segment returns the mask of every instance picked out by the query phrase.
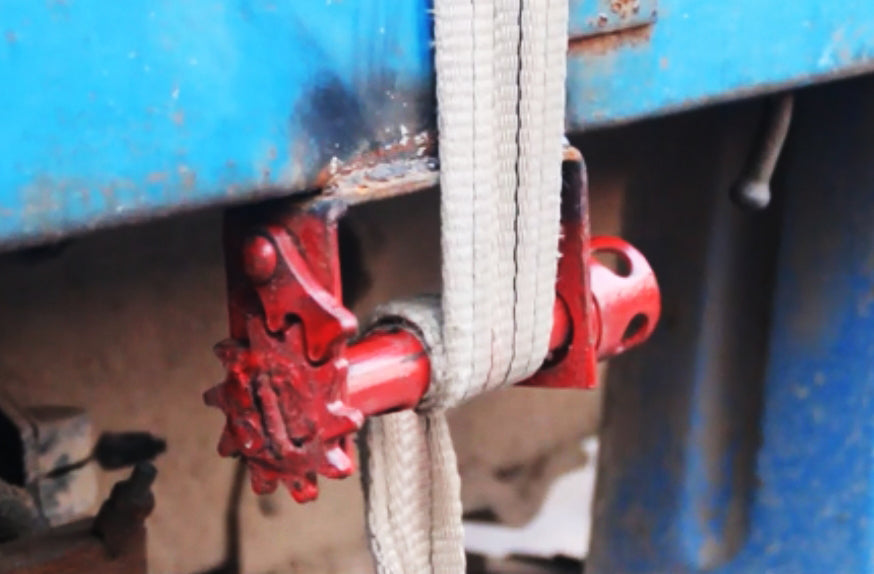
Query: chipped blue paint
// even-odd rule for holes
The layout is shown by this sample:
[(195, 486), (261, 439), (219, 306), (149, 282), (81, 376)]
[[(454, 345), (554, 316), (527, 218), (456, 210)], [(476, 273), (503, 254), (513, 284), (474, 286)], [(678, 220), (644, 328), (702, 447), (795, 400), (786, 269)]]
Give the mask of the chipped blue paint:
[[(0, 247), (37, 242), (104, 225), (148, 217), (192, 206), (237, 201), (305, 189), (333, 156), (343, 159), (400, 137), (401, 125), (409, 132), (430, 127), (434, 113), (429, 0), (313, 1), (239, 0), (130, 0), (125, 2), (5, 0), (0, 13), (0, 107), (6, 111), (0, 130)], [(792, 2), (661, 0), (656, 23), (626, 43), (619, 37), (606, 48), (581, 43), (573, 50), (568, 77), (569, 129), (576, 130), (612, 124), (718, 99), (870, 69), (874, 63), (874, 3), (864, 0)], [(573, 0), (571, 27), (575, 34), (590, 34), (592, 19), (607, 11), (608, 29), (650, 20), (655, 0), (626, 1)]]
[(658, 12), (658, 0), (575, 0), (570, 3), (570, 35), (575, 38), (583, 38), (640, 26), (653, 23), (657, 20)]

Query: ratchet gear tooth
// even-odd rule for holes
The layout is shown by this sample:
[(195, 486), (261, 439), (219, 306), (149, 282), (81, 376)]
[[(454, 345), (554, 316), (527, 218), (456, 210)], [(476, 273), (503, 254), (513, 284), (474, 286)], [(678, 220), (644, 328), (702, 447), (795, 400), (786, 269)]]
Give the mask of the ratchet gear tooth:
[(221, 456), (226, 457), (236, 456), (240, 452), (237, 446), (237, 442), (231, 430), (228, 426), (225, 426), (218, 445), (218, 451)]
[(211, 388), (204, 392), (203, 397), (204, 403), (208, 406), (214, 407), (225, 410), (225, 401), (223, 385), (219, 384)]
[(357, 409), (351, 407), (340, 401), (336, 401), (331, 403), (327, 406), (327, 410), (331, 417), (331, 423), (330, 427), (325, 429), (325, 435), (326, 439), (331, 439), (343, 437), (354, 433), (361, 429), (364, 423), (364, 417), (362, 412)]
[(354, 462), (341, 445), (338, 445), (328, 450), (325, 454), (325, 462), (321, 470), (322, 474), (330, 478), (343, 478), (347, 477), (353, 473), (355, 469)]
[(276, 489), (279, 481), (273, 476), (274, 473), (267, 471), (255, 463), (249, 462), (250, 483), (254, 492), (260, 495), (273, 493)]
[(232, 365), (240, 365), (244, 362), (244, 358), (248, 351), (245, 347), (241, 346), (238, 342), (232, 339), (225, 339), (214, 346), (212, 350), (226, 368)]
[[(347, 404), (347, 363), (344, 357), (347, 339), (358, 329), (354, 315), (342, 305), (338, 282), (339, 262), (336, 258), (336, 222), (329, 213), (298, 210), (280, 215), (276, 214), (254, 221), (247, 217), (226, 221), (226, 249), (231, 337), (215, 345), (214, 351), (226, 370), (226, 380), (204, 393), (205, 402), (224, 411), (227, 421), (217, 448), (223, 456), (239, 455), (248, 466), (253, 490), (259, 493), (273, 492), (281, 482), (297, 501), (304, 502), (318, 497), (317, 475), (339, 478), (350, 475), (355, 467), (348, 436), (363, 426), (364, 414)], [(259, 265), (240, 266), (240, 256)], [(334, 252), (334, 259), (323, 259)]]
[(311, 473), (306, 476), (283, 480), (287, 489), (294, 499), (299, 503), (309, 502), (318, 498), (318, 490), (317, 479), (315, 475)]
[[(281, 481), (297, 501), (310, 501), (318, 496), (317, 473), (332, 478), (345, 478), (354, 471), (354, 462), (350, 455), (351, 442), (346, 437), (359, 430), (364, 421), (363, 414), (340, 399), (345, 380), (342, 360), (313, 365), (302, 355), (303, 342), (300, 328), (290, 327), (279, 340), (268, 337), (260, 319), (251, 318), (248, 324), (249, 345), (227, 340), (216, 346), (216, 352), (227, 370), (226, 380), (203, 393), (205, 402), (224, 411), (228, 419), (217, 447), (221, 456), (243, 456), (250, 470), (252, 488), (258, 493), (272, 493)], [(267, 383), (275, 398), (265, 391)]]

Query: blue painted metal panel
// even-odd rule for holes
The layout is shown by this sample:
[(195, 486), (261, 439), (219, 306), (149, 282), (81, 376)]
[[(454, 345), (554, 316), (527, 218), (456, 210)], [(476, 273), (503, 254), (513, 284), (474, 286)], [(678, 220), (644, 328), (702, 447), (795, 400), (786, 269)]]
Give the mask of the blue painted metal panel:
[(760, 0), (663, 0), (659, 3), (657, 23), (649, 29), (606, 44), (600, 39), (591, 46), (580, 44), (569, 64), (568, 79), (568, 125), (574, 128), (603, 126), (702, 104), (784, 87), (803, 85), (831, 76), (874, 70), (874, 2), (867, 0), (764, 2)]
[[(752, 270), (750, 260), (760, 258), (772, 243), (752, 239), (748, 228), (764, 223), (758, 217), (727, 213), (717, 206), (704, 212), (709, 233), (694, 236), (697, 244), (658, 263), (675, 236), (666, 232), (653, 253), (664, 285), (667, 322), (652, 347), (616, 366), (623, 385), (610, 389), (598, 503), (590, 570), (596, 573), (766, 573), (771, 574), (874, 573), (874, 251), (874, 177), (874, 81), (867, 80), (812, 94), (800, 101), (790, 149), (782, 164), (784, 201), (769, 344), (765, 347), (749, 336), (765, 331), (766, 313), (748, 307), (765, 293), (769, 283)], [(769, 359), (761, 388), (749, 361), (767, 348)], [(692, 287), (679, 283), (683, 264)], [(632, 200), (632, 212), (647, 200)], [(689, 290), (698, 296), (676, 301)], [(670, 215), (656, 207), (650, 216)]]
[(0, 8), (3, 38), (0, 42), (0, 109), (6, 110), (0, 131), (0, 242), (48, 236), (106, 222), (187, 205), (228, 200), (299, 189), (311, 184), (333, 155), (343, 158), (401, 137), (401, 130), (423, 130), (433, 112), (429, 19), (424, 2), (386, 2), (235, 0), (133, 0), (122, 2), (40, 2), (6, 0)]
[[(132, 0), (125, 2), (7, 0), (3, 3), (0, 48), (0, 106), (7, 112), (0, 130), (0, 247), (44, 240), (106, 224), (150, 216), (195, 205), (227, 202), (297, 191), (316, 184), (318, 175), (334, 155), (342, 160), (431, 125), (434, 113), (429, 0), (278, 2), (274, 0)], [(576, 130), (624, 121), (737, 94), (839, 74), (856, 73), (874, 67), (874, 4), (866, 0), (785, 2), (765, 7), (759, 0), (722, 1), (661, 0), (657, 24), (611, 37), (582, 39), (574, 47), (569, 68), (569, 129)], [(608, 29), (650, 17), (655, 0), (573, 0), (571, 30), (588, 35), (592, 18), (610, 8)]]

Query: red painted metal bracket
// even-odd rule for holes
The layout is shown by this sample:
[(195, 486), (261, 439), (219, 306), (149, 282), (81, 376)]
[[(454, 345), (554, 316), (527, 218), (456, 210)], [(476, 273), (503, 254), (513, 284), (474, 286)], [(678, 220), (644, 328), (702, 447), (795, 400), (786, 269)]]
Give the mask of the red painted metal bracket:
[[(590, 277), (588, 269), (591, 256), (588, 211), (587, 173), (581, 155), (575, 149), (568, 149), (562, 167), (561, 218), (562, 233), (559, 242), (558, 276), (556, 283), (556, 308), (562, 308), (564, 313), (554, 312), (554, 336), (566, 331), (563, 341), (552, 341), (550, 354), (541, 370), (523, 384), (534, 386), (561, 388), (593, 388), (597, 381), (597, 325)], [(567, 327), (556, 332), (556, 327), (564, 324), (566, 316)]]
[(206, 392), (205, 403), (225, 411), (227, 420), (218, 448), (222, 456), (243, 456), (249, 467), (253, 489), (259, 493), (271, 492), (282, 482), (297, 501), (304, 502), (317, 497), (317, 474), (339, 479), (354, 472), (350, 437), (363, 423), (363, 414), (347, 404), (347, 340), (358, 331), (354, 315), (342, 306), (336, 228), (340, 208), (328, 203), (314, 208), (273, 211), (269, 217), (239, 211), (230, 213), (225, 222), (225, 244), (231, 337), (216, 346), (216, 352), (227, 369), (226, 381)]
[[(365, 417), (415, 407), (427, 390), (430, 378), (430, 361), (422, 344), (414, 334), (401, 328), (375, 330), (353, 344), (347, 344), (358, 328), (354, 315), (342, 306), (336, 222), (343, 209), (339, 201), (319, 200), (276, 208), (236, 210), (225, 221), (225, 247), (228, 278), (230, 338), (216, 345), (216, 352), (228, 371), (225, 381), (205, 393), (205, 402), (226, 412), (226, 424), (219, 445), (220, 455), (243, 457), (249, 466), (253, 489), (258, 493), (272, 492), (281, 482), (300, 503), (317, 497), (317, 475), (342, 478), (355, 471), (350, 438), (362, 425)], [(661, 308), (656, 278), (643, 256), (620, 238), (589, 238), (585, 166), (577, 151), (568, 151), (563, 167), (561, 255), (549, 356), (540, 371), (523, 384), (559, 388), (592, 388), (596, 383), (596, 361), (614, 356), (646, 340), (655, 328)], [(618, 262), (615, 270), (597, 260), (599, 254), (611, 254)]]

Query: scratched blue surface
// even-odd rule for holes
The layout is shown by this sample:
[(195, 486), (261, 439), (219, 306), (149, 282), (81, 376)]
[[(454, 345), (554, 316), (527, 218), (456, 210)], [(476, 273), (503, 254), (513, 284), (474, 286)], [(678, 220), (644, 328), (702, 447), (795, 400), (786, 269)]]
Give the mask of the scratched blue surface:
[(0, 131), (0, 243), (56, 235), (124, 218), (200, 203), (229, 200), (305, 187), (334, 155), (344, 159), (372, 145), (400, 139), (400, 125), (411, 131), (423, 128), (431, 109), (430, 23), (422, 2), (277, 1), (267, 0), (133, 0), (122, 2), (5, 0), (0, 7), (0, 109), (5, 110)]
[(826, 76), (874, 70), (874, 3), (869, 0), (807, 0), (772, 2), (757, 0), (660, 0), (658, 7), (658, 20), (649, 34), (643, 34), (616, 49), (599, 48), (582, 52), (570, 61), (568, 81), (568, 122), (572, 127), (609, 125), (645, 116), (780, 87), (808, 84)]
[[(235, 201), (305, 189), (333, 156), (346, 160), (365, 149), (400, 139), (402, 128), (410, 132), (430, 126), (434, 113), (428, 0), (315, 1), (237, 0), (130, 0), (126, 2), (5, 0), (0, 9), (0, 109), (5, 110), (0, 131), (0, 247), (36, 242), (112, 223), (138, 219), (200, 204)], [(782, 85), (801, 84), (837, 74), (857, 73), (874, 67), (874, 2), (863, 0), (790, 2), (663, 0), (658, 4), (658, 20), (649, 33), (633, 35), (635, 40), (576, 47), (568, 69), (569, 129), (574, 130), (607, 125)], [(600, 0), (574, 0), (572, 30), (580, 31), (611, 3)], [(641, 7), (652, 8), (655, 0), (642, 0)]]

